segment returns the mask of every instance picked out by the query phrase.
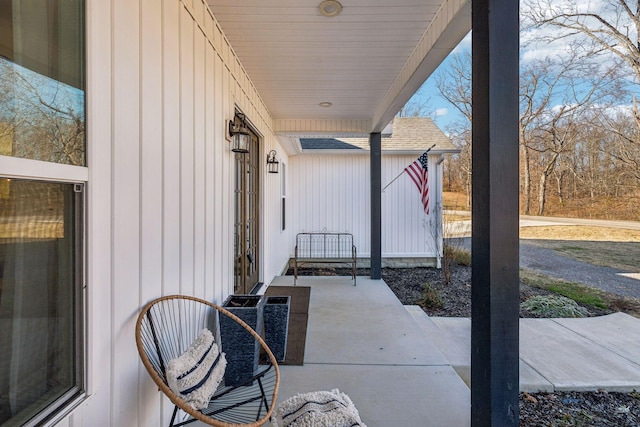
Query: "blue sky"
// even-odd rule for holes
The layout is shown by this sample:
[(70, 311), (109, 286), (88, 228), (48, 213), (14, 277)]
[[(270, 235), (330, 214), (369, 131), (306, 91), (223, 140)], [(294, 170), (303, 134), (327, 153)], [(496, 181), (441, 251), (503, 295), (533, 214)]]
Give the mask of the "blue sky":
[(462, 115), (450, 103), (440, 96), (435, 84), (435, 76), (448, 67), (452, 60), (453, 55), (465, 51), (470, 51), (471, 47), (471, 34), (469, 32), (451, 53), (425, 82), (412, 98), (420, 100), (425, 98), (430, 100), (429, 114), (433, 114), (435, 123), (444, 131), (451, 124), (457, 120), (462, 119)]
[[(10, 79), (9, 84), (15, 89), (5, 101), (10, 100), (11, 105), (0, 104), (0, 116), (13, 115), (16, 111), (7, 111), (8, 106), (13, 110), (24, 109), (34, 111), (39, 110), (49, 115), (59, 115), (69, 119), (68, 113), (83, 117), (85, 104), (84, 91), (71, 86), (47, 76), (38, 73), (6, 59), (0, 57), (0, 66), (3, 70), (3, 79)], [(56, 112), (56, 108), (64, 112), (65, 113)]]

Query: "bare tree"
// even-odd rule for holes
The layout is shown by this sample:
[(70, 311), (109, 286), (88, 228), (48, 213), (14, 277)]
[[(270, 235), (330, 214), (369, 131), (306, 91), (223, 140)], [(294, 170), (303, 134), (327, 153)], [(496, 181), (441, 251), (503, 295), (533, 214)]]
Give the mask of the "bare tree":
[(450, 175), (457, 177), (465, 191), (467, 208), (471, 208), (471, 181), (472, 175), (471, 152), (471, 126), (472, 122), (471, 95), (471, 54), (467, 51), (453, 55), (450, 65), (436, 74), (435, 83), (440, 95), (462, 114), (463, 118), (449, 126), (448, 130), (453, 142), (462, 152), (449, 163), (449, 167), (456, 171)]
[(525, 214), (531, 214), (531, 209), (532, 191), (531, 186), (532, 178), (531, 165), (533, 148), (526, 144), (536, 125), (536, 120), (544, 115), (546, 110), (550, 108), (551, 101), (551, 97), (558, 83), (558, 75), (555, 79), (544, 78), (550, 66), (550, 60), (543, 60), (530, 65), (528, 68), (521, 72), (520, 82), (520, 98), (521, 110), (519, 122), (519, 134), (523, 174), (523, 208)]
[(457, 206), (461, 208), (471, 209), (471, 203), (471, 132), (469, 128), (454, 125), (448, 127), (448, 134), (453, 144), (460, 149), (460, 153), (451, 156), (447, 156), (445, 160), (446, 168), (446, 177), (445, 184), (449, 191), (462, 191), (465, 195), (465, 206)]
[(419, 92), (417, 96), (413, 96), (402, 108), (397, 115), (399, 117), (428, 117), (435, 120), (435, 112), (433, 111), (431, 99), (430, 97), (420, 96)]
[(472, 121), (471, 82), (471, 54), (467, 50), (462, 53), (456, 54), (452, 57), (452, 62), (449, 67), (441, 71), (435, 76), (436, 86), (440, 95), (462, 114), (466, 121), (460, 125), (470, 127)]
[(640, 25), (640, 1), (614, 0), (586, 2), (577, 0), (560, 2), (553, 0), (524, 0), (526, 14), (533, 24), (539, 27), (549, 26), (558, 30), (546, 36), (549, 41), (567, 39), (567, 45), (582, 51), (582, 56), (590, 56), (606, 52), (617, 57), (626, 64), (635, 76), (635, 81), (640, 83), (640, 45), (639, 41)]
[(618, 104), (631, 106), (624, 115), (611, 110), (601, 110), (601, 114), (592, 117), (592, 121), (614, 135), (606, 149), (606, 156), (610, 156), (618, 162), (615, 169), (628, 177), (632, 186), (640, 186), (640, 113), (635, 96), (629, 96), (637, 92), (640, 81), (640, 1), (620, 0), (605, 0), (585, 2), (576, 0), (559, 2), (552, 0), (524, 0), (525, 19), (528, 19), (532, 26), (539, 29), (547, 28), (554, 29), (544, 37), (544, 41), (551, 42), (564, 41), (567, 48), (575, 53), (579, 53), (583, 61), (599, 65), (599, 69), (594, 71), (603, 75), (614, 72), (618, 75)]
[[(521, 85), (520, 130), (523, 212), (544, 214), (548, 195), (554, 192), (560, 205), (584, 198), (595, 200), (600, 196), (624, 199), (630, 195), (637, 196), (640, 186), (640, 109), (633, 95), (637, 91), (640, 80), (640, 1), (598, 0), (583, 2), (576, 0), (523, 0), (524, 49), (536, 45), (537, 51), (528, 50), (521, 67)], [(471, 121), (471, 88), (470, 55), (466, 53), (453, 56), (450, 66), (435, 77), (441, 96), (452, 104), (465, 118), (448, 132), (459, 137), (469, 128)], [(545, 44), (561, 49), (541, 60), (530, 59), (545, 51)]]
[(15, 102), (15, 89), (13, 85), (15, 72), (11, 67), (8, 62), (0, 58), (0, 150), (0, 154), (5, 155), (12, 155), (11, 150), (14, 136), (16, 133), (16, 129), (23, 125), (30, 117), (30, 112), (19, 103)]
[(0, 133), (0, 137), (11, 150), (8, 154), (14, 156), (74, 165), (84, 165), (85, 153), (85, 121), (83, 103), (78, 101), (78, 96), (84, 96), (82, 92), (47, 77), (25, 69), (0, 58)]
[(637, 143), (640, 141), (640, 115), (636, 104), (632, 114), (623, 111), (616, 114), (611, 113), (599, 115), (593, 120), (603, 128), (607, 128), (613, 136), (606, 147), (600, 147), (613, 157), (625, 167), (624, 176), (630, 181), (634, 182), (628, 184), (637, 188), (640, 187), (640, 144)]
[[(564, 155), (571, 155), (580, 136), (580, 126), (593, 104), (608, 104), (617, 93), (611, 89), (616, 87), (615, 70), (611, 69), (603, 73), (596, 72), (594, 64), (584, 63), (579, 56), (573, 54), (566, 58), (546, 59), (542, 61), (532, 61), (521, 71), (521, 102), (522, 108), (520, 123), (523, 160), (525, 195), (525, 213), (529, 213), (530, 201), (531, 157), (534, 152), (538, 168), (538, 181), (537, 214), (542, 216), (545, 206), (548, 180), (552, 175), (556, 176), (557, 184), (561, 185), (565, 172), (557, 169)], [(562, 195), (562, 189), (558, 187), (558, 194)]]

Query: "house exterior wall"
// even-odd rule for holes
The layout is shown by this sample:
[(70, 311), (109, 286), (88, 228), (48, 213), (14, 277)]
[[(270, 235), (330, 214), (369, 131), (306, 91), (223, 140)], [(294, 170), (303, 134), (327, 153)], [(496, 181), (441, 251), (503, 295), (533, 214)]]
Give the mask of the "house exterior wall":
[[(203, 0), (86, 0), (87, 104), (87, 167), (74, 167), (6, 157), (0, 158), (3, 175), (86, 182), (86, 255), (85, 300), (86, 398), (56, 424), (62, 426), (154, 426), (167, 424), (173, 407), (152, 382), (138, 358), (134, 336), (135, 321), (141, 306), (155, 297), (177, 293), (193, 295), (220, 303), (233, 289), (234, 159), (225, 136), (227, 119), (232, 118), (236, 106), (244, 112), (261, 139), (261, 279), (267, 283), (283, 269), (292, 253), (296, 231), (336, 227), (354, 233), (361, 256), (370, 252), (369, 156), (327, 157), (288, 157), (274, 135), (273, 120)], [(397, 238), (398, 244), (384, 243), (383, 256), (429, 253), (421, 245), (427, 241), (407, 218), (387, 216), (385, 201), (383, 241)], [(287, 171), (287, 227), (281, 228), (282, 175), (268, 174), (265, 169), (266, 153), (274, 148)], [(386, 191), (388, 196), (404, 185), (409, 196), (408, 209), (422, 213), (414, 185), (404, 177)], [(398, 160), (393, 169), (383, 157), (383, 183), (414, 159)]]
[[(292, 166), (290, 180), (292, 188), (287, 202), (296, 214), (292, 220), (292, 234), (322, 230), (348, 232), (353, 234), (359, 257), (370, 258), (370, 169), (368, 152), (361, 154), (335, 154), (331, 155), (313, 154), (290, 157)], [(430, 184), (430, 214), (426, 215), (423, 210), (418, 191), (408, 175), (403, 174), (384, 191), (382, 197), (382, 256), (388, 261), (401, 258), (436, 258), (438, 241), (437, 214), (436, 206), (441, 206), (441, 193), (438, 189), (442, 176), (437, 164), (437, 156), (430, 156), (429, 180)], [(420, 154), (382, 154), (382, 182), (384, 187), (403, 171)], [(293, 257), (295, 244), (292, 240), (289, 246)]]
[[(341, 155), (298, 155), (290, 158), (290, 189), (288, 203), (294, 213), (292, 220), (292, 233), (322, 231), (352, 232), (359, 256), (370, 252), (370, 174), (367, 156)], [(295, 244), (295, 236), (288, 246), (293, 257)]]
[(220, 303), (233, 289), (233, 156), (225, 136), (225, 120), (232, 118), (236, 106), (244, 112), (261, 138), (260, 166), (262, 199), (260, 207), (262, 250), (261, 279), (269, 282), (288, 260), (287, 244), (292, 240), (280, 226), (280, 179), (265, 172), (266, 153), (274, 148), (283, 163), (288, 160), (272, 132), (272, 119), (203, 0), (87, 0), (87, 175), (87, 309), (87, 398), (58, 424), (62, 426), (93, 426), (120, 425), (155, 426), (168, 424), (173, 405), (157, 390), (139, 361), (133, 332), (138, 311), (151, 298), (176, 293), (193, 295)]
[[(437, 156), (430, 156), (429, 161), (429, 215), (425, 214), (417, 188), (409, 176), (405, 172), (394, 182), (385, 189), (382, 195), (382, 258), (436, 258), (439, 237), (438, 214), (441, 218), (441, 186), (442, 178), (441, 169), (436, 166)], [(386, 186), (420, 155), (386, 155), (382, 154), (382, 188)]]

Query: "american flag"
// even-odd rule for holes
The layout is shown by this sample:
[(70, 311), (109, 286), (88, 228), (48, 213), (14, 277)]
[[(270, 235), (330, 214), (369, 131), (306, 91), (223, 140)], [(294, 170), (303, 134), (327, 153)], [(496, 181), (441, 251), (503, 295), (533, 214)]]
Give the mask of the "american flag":
[(409, 175), (417, 187), (420, 193), (423, 206), (426, 214), (429, 214), (429, 197), (428, 174), (428, 152), (424, 152), (420, 157), (405, 168), (405, 172)]

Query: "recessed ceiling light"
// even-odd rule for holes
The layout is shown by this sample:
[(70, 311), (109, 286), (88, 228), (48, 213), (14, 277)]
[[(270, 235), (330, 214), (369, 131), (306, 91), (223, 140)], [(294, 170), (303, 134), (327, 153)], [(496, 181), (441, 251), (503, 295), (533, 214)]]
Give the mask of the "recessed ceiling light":
[(320, 102), (318, 105), (322, 107), (331, 107), (332, 105), (332, 103), (330, 102)]
[(321, 14), (326, 17), (334, 17), (340, 14), (342, 10), (342, 4), (336, 0), (323, 0), (318, 7)]

